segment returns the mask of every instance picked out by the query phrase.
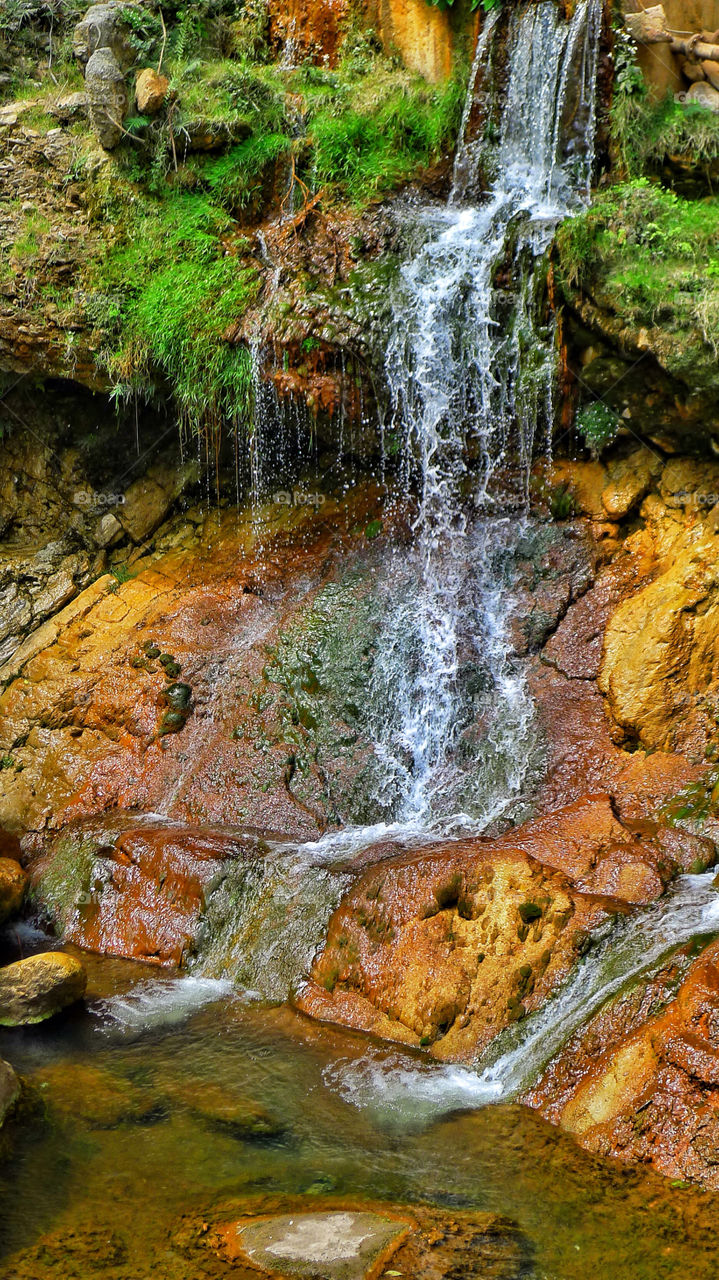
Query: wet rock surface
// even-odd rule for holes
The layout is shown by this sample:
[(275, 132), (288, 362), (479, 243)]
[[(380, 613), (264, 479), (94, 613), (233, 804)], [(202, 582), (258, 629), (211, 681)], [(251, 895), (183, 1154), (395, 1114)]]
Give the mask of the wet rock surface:
[[(236, 1274), (258, 1274), (280, 1280), (321, 1275), (329, 1280), (362, 1280), (388, 1271), (428, 1280), (447, 1280), (457, 1275), (495, 1280), (518, 1280), (528, 1273), (531, 1250), (514, 1223), (494, 1213), (444, 1212), (429, 1207), (322, 1201), (309, 1212), (305, 1201), (286, 1202), (268, 1197), (252, 1214), (245, 1206), (237, 1220), (222, 1221), (222, 1208), (213, 1212), (213, 1221), (199, 1245), (193, 1245), (200, 1258), (204, 1249), (240, 1269)], [(197, 1229), (189, 1221), (176, 1236), (176, 1242), (190, 1242)]]
[(85, 970), (78, 959), (59, 952), (49, 952), (15, 962), (0, 969), (0, 1026), (20, 1026), (42, 1022), (83, 998), (87, 980)]

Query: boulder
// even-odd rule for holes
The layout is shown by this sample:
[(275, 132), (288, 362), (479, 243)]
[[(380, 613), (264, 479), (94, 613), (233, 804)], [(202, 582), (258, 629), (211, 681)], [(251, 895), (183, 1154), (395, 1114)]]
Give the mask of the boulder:
[(686, 104), (695, 104), (719, 113), (719, 91), (710, 84), (704, 81), (700, 81), (691, 85), (684, 95), (679, 95)]
[(121, 69), (111, 50), (103, 48), (93, 53), (88, 62), (85, 75), (90, 118), (94, 132), (103, 149), (110, 150), (117, 146), (123, 134), (122, 125), (128, 106), (127, 90)]
[(20, 1095), (21, 1087), (13, 1068), (5, 1061), (0, 1058), (0, 1127), (15, 1105)]
[(151, 68), (146, 68), (137, 73), (135, 88), (137, 108), (138, 112), (143, 115), (155, 115), (162, 107), (166, 97), (169, 86), (168, 78)]
[(94, 53), (99, 50), (110, 50), (121, 70), (127, 70), (135, 60), (135, 53), (129, 40), (129, 25), (126, 19), (127, 12), (135, 6), (116, 0), (108, 0), (108, 3), (92, 5), (87, 11), (84, 18), (75, 28), (73, 36), (73, 54), (84, 65), (88, 63)]
[(171, 1103), (188, 1112), (210, 1128), (228, 1133), (244, 1141), (269, 1142), (282, 1138), (286, 1131), (286, 1126), (253, 1099), (219, 1083), (204, 1082), (200, 1086), (196, 1081), (186, 1082), (166, 1083), (165, 1091)]
[(83, 997), (88, 979), (82, 964), (75, 958), (61, 952), (52, 952), (38, 955), (13, 963), (0, 970), (0, 1025), (9, 1026), (33, 1024), (47, 1019)]
[(23, 901), (27, 880), (27, 876), (18, 862), (10, 858), (0, 856), (0, 924), (19, 911)]
[(81, 1062), (64, 1060), (54, 1064), (32, 1078), (32, 1084), (42, 1088), (49, 1111), (76, 1124), (78, 1120), (91, 1129), (106, 1130), (129, 1124), (148, 1123), (165, 1114), (157, 1098), (148, 1088), (138, 1085), (106, 1068)]

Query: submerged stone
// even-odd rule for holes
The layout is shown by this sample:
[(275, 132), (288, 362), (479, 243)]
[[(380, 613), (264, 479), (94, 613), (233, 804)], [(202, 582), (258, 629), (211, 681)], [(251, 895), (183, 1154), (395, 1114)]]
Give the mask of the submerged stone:
[(311, 1278), (320, 1274), (328, 1280), (362, 1280), (373, 1272), (382, 1255), (406, 1233), (406, 1224), (373, 1213), (335, 1212), (322, 1214), (301, 1214), (276, 1217), (247, 1226), (238, 1234), (241, 1247), (250, 1261), (271, 1271), (281, 1267), (288, 1275)]

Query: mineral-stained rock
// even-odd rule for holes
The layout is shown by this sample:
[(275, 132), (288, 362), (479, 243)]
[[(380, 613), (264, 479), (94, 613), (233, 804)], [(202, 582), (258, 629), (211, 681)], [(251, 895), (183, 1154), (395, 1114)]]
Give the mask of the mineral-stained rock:
[(137, 73), (135, 88), (137, 109), (140, 114), (153, 116), (158, 113), (162, 107), (166, 97), (169, 86), (169, 79), (151, 68), (146, 68)]
[(599, 686), (608, 699), (613, 717), (629, 736), (650, 748), (670, 749), (678, 745), (678, 735), (686, 735), (694, 704), (719, 676), (719, 533), (710, 516), (673, 547), (658, 577), (622, 603), (611, 618), (606, 630)]
[(201, 1229), (197, 1219), (187, 1218), (176, 1232), (172, 1243), (199, 1261), (214, 1255), (240, 1274), (299, 1280), (367, 1280), (371, 1277), (395, 1274), (420, 1280), (515, 1280), (531, 1271), (531, 1248), (514, 1222), (497, 1214), (457, 1210), (450, 1213), (428, 1206), (410, 1206), (334, 1199), (268, 1196), (254, 1203), (249, 1200), (217, 1206), (203, 1215)]
[(37, 1023), (52, 1016), (83, 997), (87, 980), (85, 971), (79, 960), (61, 952), (51, 952), (30, 957), (11, 964), (0, 970), (0, 1025), (11, 1026)]
[(17, 914), (22, 904), (28, 877), (18, 862), (0, 855), (0, 923)]
[(93, 1129), (111, 1129), (124, 1124), (147, 1123), (163, 1114), (156, 1096), (149, 1091), (114, 1073), (105, 1067), (69, 1060), (45, 1068), (31, 1078), (32, 1084), (41, 1088), (48, 1109), (63, 1118), (81, 1122)]
[(99, 48), (89, 59), (85, 74), (90, 119), (98, 141), (105, 150), (111, 150), (120, 142), (123, 133), (122, 126), (128, 107), (127, 90), (122, 72), (112, 51), (107, 48)]
[(281, 1138), (286, 1133), (286, 1126), (252, 1098), (244, 1095), (238, 1090), (216, 1083), (193, 1081), (189, 1083), (165, 1082), (164, 1091), (171, 1104), (189, 1112), (209, 1127), (220, 1130), (246, 1141), (267, 1142)]
[(525, 1100), (574, 1134), (583, 1147), (633, 1163), (647, 1163), (670, 1177), (691, 1180), (719, 1191), (719, 1115), (715, 1093), (719, 1079), (719, 944), (713, 943), (692, 964), (681, 954), (669, 961), (663, 973), (644, 981), (606, 1007), (569, 1041)]

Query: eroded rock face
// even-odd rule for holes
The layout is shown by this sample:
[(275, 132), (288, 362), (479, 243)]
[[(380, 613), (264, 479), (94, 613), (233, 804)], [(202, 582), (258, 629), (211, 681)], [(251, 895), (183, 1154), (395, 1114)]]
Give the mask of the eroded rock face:
[(360, 1028), (393, 1040), (427, 1047), (435, 1057), (473, 1062), (502, 1028), (540, 1006), (580, 955), (589, 933), (610, 914), (653, 901), (663, 893), (666, 881), (698, 847), (690, 836), (686, 848), (664, 837), (656, 823), (634, 832), (620, 824), (607, 796), (595, 796), (529, 824), (511, 835), (494, 841), (468, 841), (385, 862), (369, 870), (352, 888), (331, 920), (327, 943), (314, 968), (311, 983), (300, 999), (300, 1007), (314, 1016)]
[(631, 1162), (647, 1163), (668, 1176), (695, 1181), (714, 1190), (719, 1189), (719, 1114), (715, 1090), (719, 1077), (719, 944), (713, 943), (692, 963), (685, 952), (674, 957), (656, 976), (603, 1009), (563, 1050), (528, 1096), (526, 1101), (570, 1131), (585, 1148)]
[(49, 952), (15, 962), (0, 969), (0, 1026), (14, 1026), (32, 1024), (45, 1020), (84, 997), (87, 978), (82, 964), (72, 956), (59, 952)]

